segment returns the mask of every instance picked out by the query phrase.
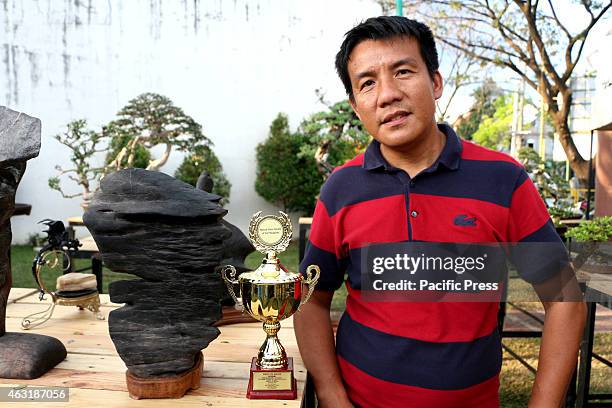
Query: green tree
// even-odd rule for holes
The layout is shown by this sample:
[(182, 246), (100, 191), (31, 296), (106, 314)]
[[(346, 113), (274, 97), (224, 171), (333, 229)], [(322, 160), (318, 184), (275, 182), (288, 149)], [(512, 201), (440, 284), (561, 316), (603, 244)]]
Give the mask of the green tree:
[(471, 140), (481, 123), (483, 117), (492, 117), (496, 111), (495, 100), (502, 95), (502, 91), (492, 79), (487, 79), (481, 86), (477, 87), (471, 95), (474, 101), (469, 111), (458, 119), (455, 123), (455, 130), (459, 136), (466, 140)]
[(256, 150), (257, 166), (257, 173), (255, 185), (256, 192), (267, 201), (283, 207), (284, 211), (293, 211), (308, 214), (312, 214), (323, 179), (317, 168), (317, 163), (312, 155), (300, 155), (301, 147), (308, 142), (308, 138), (299, 133), (294, 134), (290, 132), (287, 115), (279, 114), (271, 124), (269, 136), (266, 141), (258, 145)]
[(197, 181), (202, 172), (207, 172), (211, 177), (214, 183), (212, 192), (222, 197), (221, 204), (225, 205), (229, 203), (229, 199), (231, 188), (231, 184), (227, 179), (224, 173), (220, 162), (212, 150), (206, 146), (197, 146), (193, 151), (186, 156), (181, 164), (178, 168), (175, 173), (176, 178), (192, 185), (196, 186)]
[(513, 108), (512, 97), (509, 95), (504, 95), (495, 99), (492, 107), (494, 111), (492, 115), (482, 115), (479, 126), (473, 135), (473, 141), (483, 146), (498, 150), (509, 149), (511, 134), (511, 129), (513, 114)]

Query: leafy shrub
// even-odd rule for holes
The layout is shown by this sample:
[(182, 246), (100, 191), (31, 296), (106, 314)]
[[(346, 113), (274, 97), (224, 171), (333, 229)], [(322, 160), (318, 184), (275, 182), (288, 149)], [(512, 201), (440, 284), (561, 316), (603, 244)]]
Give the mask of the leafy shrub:
[(317, 195), (323, 182), (323, 177), (319, 172), (313, 156), (300, 155), (301, 147), (308, 142), (308, 138), (301, 134), (290, 134), (287, 115), (279, 114), (271, 124), (269, 137), (266, 141), (258, 145), (256, 150), (257, 166), (257, 173), (255, 187), (257, 193), (269, 202), (282, 206), (285, 211), (292, 211), (310, 214), (314, 211), (315, 201)]
[(287, 116), (280, 113), (271, 125), (269, 138), (257, 147), (257, 168), (256, 191), (265, 199), (274, 204), (280, 205), (287, 211), (294, 211), (311, 215), (321, 186), (336, 166), (341, 165), (364, 150), (369, 143), (370, 138), (347, 100), (331, 104), (326, 103), (319, 94), (321, 102), (328, 106), (327, 110), (315, 113), (304, 119), (295, 133), (290, 132)]

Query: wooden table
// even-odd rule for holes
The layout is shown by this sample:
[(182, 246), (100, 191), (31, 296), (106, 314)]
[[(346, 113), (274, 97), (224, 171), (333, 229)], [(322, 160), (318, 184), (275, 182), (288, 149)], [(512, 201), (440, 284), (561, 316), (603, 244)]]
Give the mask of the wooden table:
[[(279, 337), (289, 356), (294, 357), (295, 373), (298, 383), (298, 399), (291, 401), (269, 400), (248, 400), (245, 396), (248, 382), (250, 360), (256, 354), (265, 337), (260, 323), (244, 323), (220, 327), (221, 335), (204, 350), (204, 370), (200, 388), (189, 392), (184, 398), (176, 400), (133, 400), (129, 398), (125, 381), (126, 366), (117, 354), (109, 335), (107, 321), (97, 321), (89, 311), (79, 311), (76, 307), (56, 306), (52, 320), (28, 332), (49, 335), (58, 338), (68, 349), (68, 358), (39, 379), (29, 380), (0, 379), (0, 387), (21, 385), (70, 387), (70, 403), (45, 402), (19, 403), (14, 406), (56, 407), (92, 407), (101, 406), (105, 408), (128, 407), (300, 407), (306, 374), (294, 337), (292, 319), (283, 320)], [(39, 302), (35, 289), (13, 288), (10, 293), (7, 310), (7, 332), (23, 332), (20, 326), (21, 319), (28, 314), (42, 310), (47, 306)], [(107, 318), (109, 312), (120, 306), (110, 302), (108, 295), (101, 295), (102, 312)]]

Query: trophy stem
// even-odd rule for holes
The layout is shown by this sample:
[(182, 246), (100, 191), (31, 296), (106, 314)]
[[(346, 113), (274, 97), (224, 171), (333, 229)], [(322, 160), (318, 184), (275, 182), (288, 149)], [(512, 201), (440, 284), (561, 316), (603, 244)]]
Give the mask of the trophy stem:
[(263, 330), (266, 332), (267, 336), (259, 351), (257, 359), (257, 367), (264, 369), (287, 369), (287, 356), (284, 348), (280, 343), (277, 334), (281, 327), (279, 321), (268, 321), (263, 323)]

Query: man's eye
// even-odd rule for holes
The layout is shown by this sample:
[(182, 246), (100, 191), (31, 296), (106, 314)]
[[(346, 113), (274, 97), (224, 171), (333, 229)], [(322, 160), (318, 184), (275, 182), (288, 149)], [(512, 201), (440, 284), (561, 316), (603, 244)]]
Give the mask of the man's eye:
[(412, 72), (413, 71), (411, 71), (407, 69), (401, 69), (397, 71), (397, 76), (401, 76), (406, 75)]
[(372, 80), (368, 80), (366, 81), (362, 84), (360, 89), (363, 89), (374, 84), (374, 81)]

